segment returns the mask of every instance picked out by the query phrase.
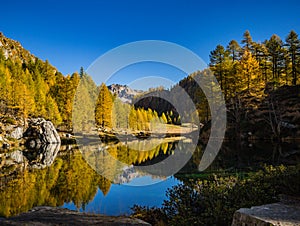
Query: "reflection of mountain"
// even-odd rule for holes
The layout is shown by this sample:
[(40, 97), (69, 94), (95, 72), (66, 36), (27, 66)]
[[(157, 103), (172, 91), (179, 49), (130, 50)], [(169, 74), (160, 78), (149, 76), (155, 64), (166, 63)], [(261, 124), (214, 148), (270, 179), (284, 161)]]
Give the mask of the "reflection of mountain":
[(154, 139), (149, 140), (141, 140), (128, 142), (125, 144), (120, 143), (109, 145), (96, 145), (84, 146), (79, 149), (82, 151), (83, 156), (96, 172), (102, 175), (115, 183), (119, 183), (128, 182), (133, 179), (147, 174), (147, 173), (137, 169), (135, 166), (147, 161), (157, 158), (160, 156), (167, 156), (171, 154), (173, 149), (175, 148), (175, 144), (166, 142), (161, 142), (164, 140)]
[(133, 165), (127, 167), (127, 166), (123, 168), (121, 174), (120, 173), (117, 177), (113, 182), (116, 184), (121, 184), (128, 183), (132, 180), (141, 176), (141, 173), (137, 172), (134, 167)]

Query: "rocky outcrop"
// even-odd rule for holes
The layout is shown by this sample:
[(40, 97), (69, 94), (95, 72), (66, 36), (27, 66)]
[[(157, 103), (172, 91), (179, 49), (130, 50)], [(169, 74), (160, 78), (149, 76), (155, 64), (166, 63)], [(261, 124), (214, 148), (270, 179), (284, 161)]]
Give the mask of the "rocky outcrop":
[(117, 95), (120, 99), (122, 102), (127, 103), (132, 103), (132, 101), (135, 96), (143, 93), (144, 92), (140, 90), (136, 90), (132, 89), (126, 85), (112, 84), (113, 85), (109, 85), (108, 88), (112, 94)]
[(256, 225), (257, 226), (270, 226), (274, 225), (279, 226), (293, 226), (300, 225), (300, 200), (295, 199), (293, 200), (284, 200), (278, 203), (269, 204), (265, 205), (248, 208), (242, 208), (236, 211), (233, 218), (232, 226)]
[(29, 126), (25, 132), (23, 137), (28, 138), (27, 143), (30, 148), (35, 148), (40, 144), (56, 144), (61, 143), (60, 137), (54, 126), (51, 121), (46, 121), (45, 119), (41, 118), (37, 118), (35, 119), (30, 119), (29, 122)]
[(4, 36), (2, 32), (0, 32), (0, 52), (1, 50), (3, 54), (5, 58), (5, 59), (10, 58), (14, 60), (15, 59), (19, 59), (23, 62), (35, 61), (35, 56), (31, 54), (28, 50), (24, 49), (21, 44), (17, 41), (11, 39)]
[(84, 226), (95, 225), (120, 226), (129, 226), (133, 225), (138, 226), (150, 226), (150, 224), (138, 219), (120, 216), (116, 217), (112, 216), (108, 216), (97, 214), (92, 214), (82, 213), (61, 208), (51, 207), (37, 207), (26, 213), (20, 214), (19, 216), (13, 217), (8, 219), (0, 218), (0, 225), (8, 225), (23, 226), (27, 225), (36, 226), (64, 225), (79, 226), (86, 225)]

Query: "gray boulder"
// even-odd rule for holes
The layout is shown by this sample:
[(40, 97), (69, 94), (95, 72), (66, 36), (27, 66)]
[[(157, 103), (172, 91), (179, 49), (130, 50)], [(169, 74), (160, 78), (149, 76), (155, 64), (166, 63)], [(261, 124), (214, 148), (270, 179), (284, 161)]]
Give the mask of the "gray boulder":
[(41, 118), (35, 118), (37, 119), (33, 119), (29, 120), (29, 126), (27, 130), (25, 131), (24, 136), (29, 138), (29, 143), (31, 148), (33, 148), (38, 144), (57, 144), (61, 143), (60, 137), (54, 126), (51, 121), (46, 121), (45, 119)]
[(24, 133), (23, 127), (15, 127), (10, 134), (10, 138), (11, 137), (15, 139), (21, 139), (23, 137), (23, 133)]
[(294, 197), (293, 200), (282, 200), (278, 203), (268, 204), (260, 206), (256, 206), (249, 208), (242, 208), (238, 210), (234, 213), (232, 225), (233, 226), (253, 225), (260, 226), (293, 226), (300, 225), (300, 200)]

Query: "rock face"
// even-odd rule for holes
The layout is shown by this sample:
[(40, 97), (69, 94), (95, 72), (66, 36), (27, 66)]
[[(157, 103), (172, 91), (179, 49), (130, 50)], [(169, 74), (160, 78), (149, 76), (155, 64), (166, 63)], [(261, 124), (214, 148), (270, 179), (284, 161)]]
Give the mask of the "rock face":
[(112, 94), (114, 94), (118, 96), (122, 102), (127, 103), (132, 103), (133, 97), (144, 92), (140, 90), (136, 90), (132, 89), (126, 85), (112, 84), (113, 85), (109, 85), (108, 88)]
[(236, 211), (233, 218), (232, 226), (256, 225), (257, 226), (270, 226), (274, 225), (279, 226), (300, 226), (300, 200), (296, 200), (292, 201), (282, 201), (278, 203), (270, 204), (248, 208), (242, 208)]
[(52, 123), (52, 122), (46, 120), (42, 118), (38, 118), (34, 119), (29, 120), (29, 126), (27, 130), (25, 131), (24, 136), (29, 138), (27, 143), (28, 143), (31, 148), (35, 148), (38, 144), (56, 144), (61, 143), (60, 137)]
[(34, 61), (35, 61), (35, 56), (30, 53), (29, 51), (25, 50), (19, 42), (11, 39), (4, 36), (2, 32), (0, 32), (0, 51), (2, 50), (3, 53), (5, 58), (19, 59), (23, 62), (28, 62), (29, 60)]
[(18, 216), (7, 219), (0, 218), (0, 225), (19, 225), (23, 226), (27, 225), (36, 226), (64, 225), (80, 226), (85, 225), (97, 225), (120, 226), (129, 226), (133, 225), (138, 226), (151, 226), (150, 224), (138, 219), (131, 218), (127, 217), (119, 217), (107, 216), (96, 214), (92, 214), (82, 213), (61, 208), (49, 207), (37, 207), (26, 213), (22, 214)]

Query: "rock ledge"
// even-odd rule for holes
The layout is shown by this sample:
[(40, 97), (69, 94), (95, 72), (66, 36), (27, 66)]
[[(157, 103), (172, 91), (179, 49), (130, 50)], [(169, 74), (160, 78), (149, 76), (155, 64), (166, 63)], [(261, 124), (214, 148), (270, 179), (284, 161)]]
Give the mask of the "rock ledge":
[(26, 213), (21, 214), (17, 216), (9, 218), (0, 218), (0, 225), (6, 225), (15, 226), (19, 225), (23, 226), (27, 225), (36, 226), (64, 225), (80, 226), (87, 225), (100, 225), (117, 226), (121, 225), (128, 226), (126, 225), (145, 226), (150, 226), (150, 224), (138, 219), (120, 216), (117, 217), (113, 216), (108, 216), (97, 214), (90, 214), (73, 211), (64, 208), (41, 206), (43, 207), (36, 207)]
[(243, 226), (247, 225), (266, 226), (300, 226), (300, 199), (296, 198), (292, 200), (283, 200), (277, 203), (263, 205), (261, 206), (256, 206), (249, 208), (242, 208), (236, 211), (233, 218), (232, 226)]

